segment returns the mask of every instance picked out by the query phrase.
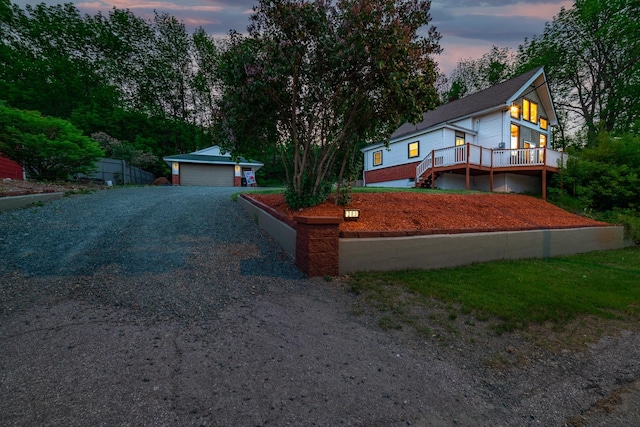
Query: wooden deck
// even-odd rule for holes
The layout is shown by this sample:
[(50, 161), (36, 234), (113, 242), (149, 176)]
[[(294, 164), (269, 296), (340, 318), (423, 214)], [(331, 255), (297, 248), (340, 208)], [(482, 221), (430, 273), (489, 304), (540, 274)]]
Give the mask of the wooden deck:
[(464, 145), (449, 147), (432, 151), (419, 163), (416, 169), (416, 186), (425, 186), (434, 188), (437, 177), (444, 172), (450, 172), (464, 173), (466, 177), (466, 188), (470, 189), (470, 176), (480, 174), (490, 174), (490, 191), (493, 191), (493, 179), (494, 173), (503, 173), (508, 172), (520, 174), (534, 175), (541, 174), (542, 180), (542, 198), (546, 199), (547, 174), (557, 172), (559, 168), (566, 163), (567, 154), (543, 147), (539, 148), (509, 149), (492, 149), (468, 143)]

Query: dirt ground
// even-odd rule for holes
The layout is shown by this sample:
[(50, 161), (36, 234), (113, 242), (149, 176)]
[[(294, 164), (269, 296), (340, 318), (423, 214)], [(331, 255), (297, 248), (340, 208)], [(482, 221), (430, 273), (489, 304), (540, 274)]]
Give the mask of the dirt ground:
[(623, 426), (640, 425), (640, 330), (635, 323), (582, 319), (561, 332), (548, 327), (535, 331), (495, 335), (489, 319), (483, 321), (462, 315), (449, 319), (447, 308), (435, 303), (421, 314), (429, 324), (429, 330), (379, 328), (380, 312), (369, 306), (350, 290), (348, 278), (306, 279), (230, 197), (234, 189), (163, 187), (116, 188), (58, 200), (45, 205), (0, 214), (0, 378), (0, 425), (86, 426), (259, 426), (355, 425), (360, 426)]
[[(433, 192), (390, 192), (382, 194), (376, 193), (353, 193), (348, 207), (360, 209), (360, 218), (356, 221), (346, 221), (340, 224), (342, 234), (352, 232), (393, 232), (398, 231), (420, 233), (453, 233), (524, 230), (547, 228), (587, 227), (607, 225), (597, 221), (565, 211), (552, 204), (537, 198), (518, 194), (483, 193), (471, 194), (452, 194)], [(287, 220), (292, 220), (294, 216), (333, 216), (342, 217), (344, 207), (336, 204), (332, 199), (320, 205), (295, 211), (291, 210), (286, 204), (281, 194), (252, 194), (250, 197), (272, 208)]]
[(69, 192), (71, 193), (83, 191), (91, 191), (108, 188), (105, 185), (87, 182), (68, 182), (46, 183), (24, 180), (0, 179), (0, 197), (5, 197), (30, 194), (57, 192)]

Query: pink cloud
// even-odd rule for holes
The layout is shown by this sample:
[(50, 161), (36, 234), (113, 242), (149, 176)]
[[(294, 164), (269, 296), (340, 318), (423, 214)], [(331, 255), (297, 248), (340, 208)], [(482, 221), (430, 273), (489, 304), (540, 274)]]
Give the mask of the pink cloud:
[(462, 10), (464, 14), (483, 16), (491, 15), (493, 16), (516, 17), (516, 16), (534, 18), (538, 18), (550, 20), (558, 13), (563, 5), (566, 9), (570, 9), (573, 5), (573, 0), (567, 0), (560, 3), (520, 4), (497, 6), (487, 6), (467, 7)]
[(137, 0), (105, 0), (104, 3), (111, 7), (115, 7), (119, 9), (128, 9), (132, 10), (141, 9), (171, 11), (185, 11), (208, 12), (219, 12), (223, 10), (222, 6), (204, 5), (181, 5), (171, 2)]

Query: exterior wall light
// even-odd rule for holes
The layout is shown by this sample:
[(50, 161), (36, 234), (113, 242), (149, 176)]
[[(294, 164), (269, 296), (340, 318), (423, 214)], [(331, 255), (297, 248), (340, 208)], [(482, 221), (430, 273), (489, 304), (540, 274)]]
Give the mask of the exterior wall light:
[(358, 209), (344, 209), (343, 219), (346, 221), (357, 221), (359, 218), (360, 214), (360, 210)]

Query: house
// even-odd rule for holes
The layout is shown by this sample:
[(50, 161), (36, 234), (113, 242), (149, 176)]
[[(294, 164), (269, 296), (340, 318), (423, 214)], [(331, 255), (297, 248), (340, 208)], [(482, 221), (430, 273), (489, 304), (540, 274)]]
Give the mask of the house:
[(0, 179), (5, 178), (9, 178), (15, 180), (25, 180), (24, 172), (22, 168), (19, 164), (0, 154)]
[(188, 154), (179, 154), (162, 158), (172, 169), (172, 184), (190, 186), (226, 186), (230, 187), (255, 184), (255, 173), (264, 165), (262, 163), (242, 158), (234, 159), (229, 155), (222, 152), (217, 145)]
[(445, 189), (472, 189), (484, 191), (541, 193), (546, 199), (546, 184), (549, 177), (565, 160), (565, 154), (547, 148), (551, 135), (551, 127), (557, 125), (557, 118), (544, 70), (540, 67), (482, 91), (444, 105), (423, 115), (423, 120), (417, 124), (405, 123), (391, 135), (387, 149), (384, 142), (368, 146), (362, 150), (364, 156), (363, 178), (365, 186), (408, 187), (427, 187)]

